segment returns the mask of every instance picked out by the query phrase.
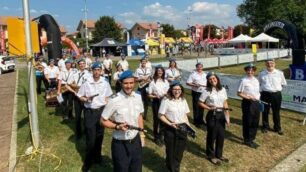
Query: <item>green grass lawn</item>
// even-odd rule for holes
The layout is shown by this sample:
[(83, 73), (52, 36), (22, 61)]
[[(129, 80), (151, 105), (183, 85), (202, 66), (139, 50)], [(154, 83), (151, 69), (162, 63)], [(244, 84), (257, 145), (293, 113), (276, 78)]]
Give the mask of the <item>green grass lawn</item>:
[[(181, 171), (196, 171), (267, 171), (298, 147), (306, 142), (306, 137), (305, 126), (300, 125), (304, 117), (301, 114), (285, 110), (281, 110), (282, 124), (285, 134), (284, 136), (280, 136), (271, 131), (263, 135), (259, 130), (256, 141), (260, 146), (257, 150), (242, 145), (242, 134), (240, 101), (229, 99), (229, 106), (234, 109), (231, 113), (231, 125), (227, 127), (224, 151), (224, 156), (230, 159), (229, 163), (217, 167), (211, 164), (206, 158), (205, 152), (206, 128), (196, 129), (197, 135), (196, 139), (189, 139), (184, 155), (181, 166)], [(80, 171), (85, 149), (85, 140), (84, 136), (80, 141), (75, 141), (74, 132), (74, 121), (67, 124), (62, 123), (61, 112), (58, 108), (49, 107), (45, 107), (43, 95), (39, 95), (37, 100), (38, 102), (38, 108), (40, 135), (42, 148), (40, 149), (43, 153), (31, 157), (23, 156), (17, 157), (17, 171), (54, 171), (59, 161), (51, 155), (55, 155), (61, 159), (61, 163), (57, 171), (66, 171), (70, 172)], [(17, 155), (23, 155), (27, 147), (31, 146), (31, 141), (27, 111), (27, 73), (25, 69), (21, 69), (19, 73), (18, 104), (18, 117)], [(148, 131), (146, 139), (146, 145), (143, 149), (143, 171), (166, 171), (165, 162), (165, 147), (158, 147), (152, 142), (153, 136), (152, 129), (153, 121), (151, 108), (149, 110), (148, 119), (145, 123), (145, 127)], [(103, 144), (103, 148), (102, 152), (105, 162), (103, 167), (97, 166), (93, 166), (92, 171), (112, 171), (111, 152), (110, 147), (112, 130), (106, 128)], [(240, 65), (216, 70), (220, 72), (238, 74), (243, 74), (243, 65)], [(277, 67), (285, 70), (290, 62), (281, 60), (277, 60)], [(192, 110), (191, 99), (191, 92), (187, 89), (186, 94), (190, 109)], [(139, 60), (131, 60), (130, 65), (133, 70), (138, 65)], [(258, 69), (263, 69), (263, 62), (257, 63)], [(190, 121), (192, 123), (192, 113), (189, 113)], [(152, 61), (159, 61), (162, 59), (152, 59)]]

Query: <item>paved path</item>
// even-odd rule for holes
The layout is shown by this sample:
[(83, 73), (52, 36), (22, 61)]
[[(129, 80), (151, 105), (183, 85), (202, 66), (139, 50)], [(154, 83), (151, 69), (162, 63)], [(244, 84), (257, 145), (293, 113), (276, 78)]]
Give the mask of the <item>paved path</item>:
[(0, 75), (0, 116), (1, 114), (0, 123), (0, 150), (1, 148), (0, 155), (0, 172), (9, 171), (9, 159), (10, 151), (11, 137), (12, 123), (14, 104), (15, 91), (16, 77), (16, 72), (10, 72), (12, 73), (7, 73)]

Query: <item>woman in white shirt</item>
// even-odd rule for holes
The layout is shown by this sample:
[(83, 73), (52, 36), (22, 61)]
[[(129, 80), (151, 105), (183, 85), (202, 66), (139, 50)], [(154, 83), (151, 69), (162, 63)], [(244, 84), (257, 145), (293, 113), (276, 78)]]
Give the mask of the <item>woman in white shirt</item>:
[(117, 94), (121, 89), (121, 84), (119, 80), (120, 76), (123, 72), (123, 69), (121, 64), (119, 62), (116, 66), (116, 71), (113, 76), (113, 80), (115, 81), (115, 90)]
[(165, 95), (166, 95), (169, 88), (169, 84), (167, 80), (165, 78), (165, 71), (163, 67), (161, 66), (156, 66), (155, 71), (153, 78), (153, 81), (150, 82), (148, 89), (148, 97), (152, 99), (153, 122), (153, 127), (154, 141), (157, 145), (161, 146), (162, 144), (162, 131), (161, 133), (162, 128), (161, 123), (158, 117), (158, 112), (161, 102), (161, 101)]
[(180, 164), (183, 157), (183, 154), (186, 147), (187, 138), (187, 134), (178, 130), (178, 124), (184, 123), (190, 126), (187, 115), (190, 111), (186, 100), (184, 97), (184, 90), (181, 84), (177, 81), (173, 81), (168, 92), (168, 97), (163, 99), (159, 110), (159, 117), (161, 121), (165, 124), (164, 129), (164, 138), (166, 150), (166, 165), (169, 171), (176, 172), (180, 170)]
[(224, 134), (225, 132), (225, 123), (230, 124), (227, 98), (227, 94), (225, 88), (221, 85), (219, 77), (213, 72), (209, 72), (206, 77), (207, 81), (207, 87), (202, 93), (199, 99), (198, 103), (200, 107), (208, 110), (207, 117), (206, 115), (207, 128), (206, 153), (209, 159), (212, 163), (216, 165), (220, 165), (222, 161), (224, 162), (228, 162), (228, 159), (223, 157)]
[(174, 58), (170, 58), (172, 59), (169, 59), (169, 67), (165, 72), (166, 74), (166, 78), (168, 81), (170, 83), (175, 80), (180, 80), (181, 78), (181, 74), (177, 66), (176, 60)]

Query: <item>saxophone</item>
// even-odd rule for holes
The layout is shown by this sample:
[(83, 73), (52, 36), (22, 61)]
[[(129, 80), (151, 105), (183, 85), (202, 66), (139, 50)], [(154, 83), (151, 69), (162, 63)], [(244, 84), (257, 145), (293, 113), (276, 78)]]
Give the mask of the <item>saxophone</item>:
[(151, 77), (146, 78), (148, 79), (142, 80), (139, 82), (139, 87), (140, 89), (143, 88), (151, 82)]
[(36, 62), (38, 63), (35, 63), (34, 68), (39, 71), (42, 72), (44, 71), (44, 67), (40, 62)]

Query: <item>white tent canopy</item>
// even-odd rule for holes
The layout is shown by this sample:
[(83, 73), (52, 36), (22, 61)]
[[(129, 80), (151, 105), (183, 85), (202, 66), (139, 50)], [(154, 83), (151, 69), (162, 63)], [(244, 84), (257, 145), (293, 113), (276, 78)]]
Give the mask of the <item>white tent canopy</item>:
[(279, 39), (272, 37), (264, 33), (262, 33), (253, 38), (251, 38), (251, 42), (279, 42)]
[(252, 38), (246, 35), (242, 34), (240, 34), (240, 35), (228, 41), (228, 43), (242, 43), (251, 42)]

